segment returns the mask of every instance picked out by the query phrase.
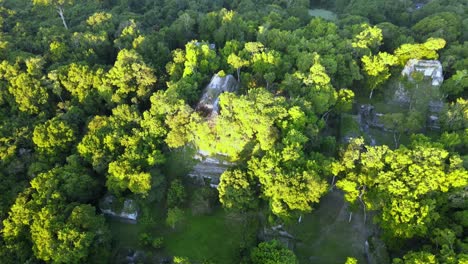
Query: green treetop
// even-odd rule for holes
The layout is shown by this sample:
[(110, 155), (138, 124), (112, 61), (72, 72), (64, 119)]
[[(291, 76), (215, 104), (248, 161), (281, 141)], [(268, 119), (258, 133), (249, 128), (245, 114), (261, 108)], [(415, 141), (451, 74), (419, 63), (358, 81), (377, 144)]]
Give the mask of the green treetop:
[(68, 24), (67, 26), (66, 20), (64, 14), (64, 9), (66, 5), (72, 5), (74, 2), (74, 0), (33, 0), (33, 4), (36, 5), (49, 5), (55, 7), (62, 21), (65, 28), (68, 29)]
[(340, 162), (334, 166), (333, 174), (344, 177), (337, 182), (337, 186), (345, 191), (345, 198), (350, 202), (360, 201), (364, 209), (379, 210), (378, 220), (385, 231), (395, 237), (410, 238), (416, 235), (425, 235), (428, 231), (428, 227), (439, 218), (437, 210), (437, 192), (446, 192), (452, 189), (465, 186), (468, 182), (468, 173), (463, 167), (460, 157), (436, 146), (416, 144), (410, 148), (401, 147), (394, 151), (385, 146), (379, 146), (373, 147), (365, 146), (362, 139), (355, 139), (349, 145), (343, 155)]

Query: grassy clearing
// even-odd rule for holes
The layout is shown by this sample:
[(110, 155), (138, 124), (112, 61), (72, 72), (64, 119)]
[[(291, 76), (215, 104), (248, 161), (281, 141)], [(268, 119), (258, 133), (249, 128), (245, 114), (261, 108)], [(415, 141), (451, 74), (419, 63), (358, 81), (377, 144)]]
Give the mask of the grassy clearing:
[(366, 232), (359, 213), (355, 212), (351, 223), (348, 223), (348, 219), (349, 213), (341, 195), (338, 191), (334, 191), (323, 198), (318, 208), (311, 213), (303, 216), (301, 223), (293, 222), (287, 226), (289, 232), (294, 235), (297, 240), (295, 252), (299, 259), (300, 263), (316, 263), (329, 264), (344, 263), (347, 257), (354, 257), (358, 259), (359, 263), (365, 263), (364, 254), (364, 245), (366, 237)]
[(239, 263), (239, 250), (244, 241), (244, 237), (250, 232), (254, 232), (254, 230), (249, 230), (242, 223), (242, 219), (234, 219), (225, 213), (222, 209), (218, 209), (213, 215), (200, 215), (194, 216), (186, 211), (186, 218), (183, 224), (173, 233), (168, 234), (165, 238), (165, 246), (166, 250), (169, 255), (187, 257), (194, 261), (203, 261), (207, 260), (216, 263), (224, 264), (235, 263)]
[(358, 137), (362, 134), (360, 128), (359, 124), (354, 116), (347, 114), (342, 114), (341, 118), (340, 131), (340, 136), (342, 137), (349, 136), (354, 137)]
[(183, 177), (187, 175), (196, 163), (193, 158), (193, 157), (196, 152), (194, 148), (188, 146), (188, 147), (181, 148), (173, 150), (168, 154), (163, 170), (165, 174), (171, 178), (179, 177)]
[(115, 218), (108, 217), (108, 221), (110, 230), (114, 241), (118, 244), (117, 248), (138, 248), (138, 238), (141, 230), (141, 226), (137, 224), (128, 223)]

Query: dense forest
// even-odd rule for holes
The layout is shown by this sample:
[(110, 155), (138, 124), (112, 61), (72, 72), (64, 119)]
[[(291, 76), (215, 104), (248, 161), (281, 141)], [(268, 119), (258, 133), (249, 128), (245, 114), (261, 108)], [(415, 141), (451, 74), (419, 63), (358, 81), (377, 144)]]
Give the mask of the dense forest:
[[(237, 263), (254, 264), (327, 263), (468, 264), (468, 2), (462, 0), (79, 0), (0, 0), (0, 263)], [(412, 59), (440, 64), (444, 80), (440, 85), (417, 70), (408, 75), (401, 74)], [(215, 160), (226, 165), (216, 183), (206, 177), (188, 177), (199, 160)], [(227, 80), (237, 88), (214, 97), (213, 109), (207, 109), (200, 102), (213, 80)], [(102, 204), (113, 200), (113, 207), (138, 207), (138, 220), (130, 223), (108, 214)], [(357, 225), (362, 241), (353, 245), (339, 238), (326, 250), (313, 250), (325, 244), (317, 237), (332, 238)], [(311, 231), (338, 220), (326, 214), (343, 209), (342, 229)], [(404, 91), (403, 103), (391, 101), (398, 92)]]

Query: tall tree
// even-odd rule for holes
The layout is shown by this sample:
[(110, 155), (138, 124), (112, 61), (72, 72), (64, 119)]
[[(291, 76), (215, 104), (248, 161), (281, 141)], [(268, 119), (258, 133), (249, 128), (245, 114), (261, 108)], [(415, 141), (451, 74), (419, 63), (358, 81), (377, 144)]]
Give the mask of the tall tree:
[(36, 5), (43, 5), (52, 6), (55, 8), (61, 19), (65, 28), (68, 29), (68, 25), (67, 25), (64, 13), (64, 8), (68, 5), (72, 5), (74, 2), (74, 0), (33, 0), (33, 4)]
[(134, 50), (123, 49), (118, 54), (114, 65), (106, 75), (104, 84), (101, 88), (102, 93), (107, 95), (113, 103), (121, 103), (130, 101), (135, 103), (148, 98), (153, 87), (157, 80), (156, 76), (154, 74), (154, 70), (145, 63), (141, 55)]
[(227, 59), (227, 63), (233, 67), (237, 72), (237, 77), (239, 83), (240, 81), (240, 72), (241, 68), (249, 65), (249, 61), (242, 58), (235, 54), (230, 54)]
[(272, 241), (264, 242), (260, 243), (257, 247), (252, 250), (251, 255), (251, 260), (253, 264), (297, 264), (298, 260), (294, 254), (294, 252), (284, 247), (279, 241), (275, 240), (270, 240)]
[(237, 169), (235, 170), (228, 170), (223, 173), (220, 178), (220, 183), (218, 187), (219, 195), (219, 199), (225, 208), (230, 209), (238, 210), (242, 211), (243, 210), (255, 208), (257, 203), (255, 193), (255, 189), (251, 179), (250, 175), (243, 171)]
[(76, 133), (72, 127), (65, 122), (59, 118), (56, 117), (50, 120), (49, 120), (43, 124), (40, 124), (35, 127), (33, 134), (33, 141), (39, 151), (48, 155), (56, 155), (67, 154), (71, 147), (76, 138)]
[(375, 26), (371, 27), (370, 25), (366, 24), (361, 24), (361, 32), (353, 38), (352, 47), (364, 51), (363, 53), (367, 55), (371, 54), (372, 52), (376, 52), (377, 49), (382, 43), (383, 38), (382, 31), (379, 27)]
[(363, 64), (365, 72), (368, 77), (368, 81), (371, 91), (369, 97), (371, 99), (374, 91), (377, 87), (385, 82), (391, 75), (388, 67), (396, 65), (398, 61), (396, 57), (392, 55), (385, 52), (380, 52), (376, 55), (368, 56), (366, 55), (361, 58)]
[(394, 151), (385, 146), (366, 147), (362, 138), (351, 141), (344, 153), (340, 162), (334, 166), (333, 174), (344, 177), (337, 182), (337, 186), (344, 190), (346, 200), (353, 203), (359, 201), (362, 205), (365, 213), (367, 209), (379, 210), (378, 220), (387, 235), (402, 238), (408, 238), (427, 234), (429, 227), (439, 218), (437, 200), (437, 194), (465, 186), (468, 182), (468, 172), (463, 167), (462, 161), (458, 155), (449, 153), (438, 145), (416, 142), (409, 148), (401, 147)]
[[(81, 263), (87, 261), (95, 247), (105, 247), (105, 241), (103, 235), (108, 232), (103, 217), (95, 214), (95, 208), (90, 205), (79, 205), (74, 207), (70, 205), (71, 212), (64, 214), (63, 211), (59, 211), (51, 207), (44, 207), (34, 216), (31, 228), (31, 235), (33, 243), (33, 249), (37, 258), (46, 261), (56, 263)], [(93, 256), (98, 257), (102, 258), (102, 256)]]
[(438, 57), (437, 51), (445, 47), (446, 43), (445, 39), (437, 38), (429, 38), (425, 43), (419, 44), (418, 43), (414, 44), (404, 44), (395, 50), (394, 54), (398, 59), (400, 65), (405, 65), (409, 59), (437, 59)]

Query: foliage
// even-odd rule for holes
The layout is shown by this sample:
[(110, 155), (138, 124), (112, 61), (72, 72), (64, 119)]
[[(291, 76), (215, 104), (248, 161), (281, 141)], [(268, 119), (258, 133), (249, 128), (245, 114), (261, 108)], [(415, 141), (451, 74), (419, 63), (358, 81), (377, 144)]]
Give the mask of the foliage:
[(169, 226), (173, 229), (175, 228), (176, 224), (179, 224), (184, 218), (184, 211), (178, 208), (179, 207), (169, 208), (167, 215), (166, 222), (166, 224)]
[(348, 257), (345, 263), (346, 264), (357, 264), (358, 263), (356, 259), (351, 257)]
[(437, 51), (445, 47), (446, 41), (440, 38), (429, 38), (425, 43), (419, 44), (404, 44), (395, 50), (394, 54), (398, 59), (400, 65), (404, 65), (410, 59), (437, 59), (438, 57)]
[(454, 13), (446, 12), (440, 12), (426, 17), (414, 25), (411, 29), (416, 33), (416, 37), (421, 41), (429, 38), (440, 38), (444, 39), (448, 42), (454, 42), (458, 40), (462, 32), (462, 22), (458, 15)]
[(176, 179), (171, 182), (167, 193), (167, 206), (170, 208), (183, 205), (182, 204), (186, 198), (186, 193), (185, 189), (180, 180)]
[[(104, 219), (94, 210), (102, 194), (110, 192), (119, 199), (136, 195), (142, 204), (167, 200), (167, 223), (174, 228), (190, 217), (183, 207), (191, 205), (194, 213), (211, 212), (221, 203), (233, 215), (268, 205), (271, 212), (283, 220), (310, 212), (329, 187), (325, 179), (331, 174), (338, 177), (337, 186), (345, 190), (346, 199), (375, 212), (387, 240), (401, 242), (408, 238), (417, 239), (417, 245), (396, 250), (389, 244), (396, 263), (453, 263), (465, 261), (466, 205), (461, 197), (465, 197), (466, 175), (461, 156), (466, 160), (468, 142), (466, 100), (467, 37), (466, 4), (461, 0), (434, 0), (417, 9), (412, 1), (364, 0), (272, 0), (209, 1), (205, 0), (98, 0), (2, 0), (0, 10), (0, 192), (0, 217), (3, 221), (0, 248), (1, 263), (115, 263), (108, 252), (119, 252), (120, 243), (111, 243)], [(380, 119), (395, 138), (395, 151), (386, 146), (370, 147), (356, 140), (344, 150), (342, 159), (330, 165), (340, 141), (335, 139), (342, 113), (353, 111), (354, 100), (360, 100), (361, 91), (379, 89), (385, 97), (384, 85), (408, 60), (413, 59), (439, 59), (443, 65), (445, 81), (440, 89), (448, 100), (440, 115), (441, 131), (431, 131), (431, 140), (418, 135), (408, 147), (400, 146), (400, 135), (424, 131), (428, 96), (410, 91), (416, 102), (407, 114), (392, 111)], [(189, 157), (192, 149), (215, 153), (236, 164), (222, 175), (218, 190), (206, 187), (190, 189), (164, 165), (167, 156), (177, 152)], [(220, 262), (233, 262), (248, 261), (252, 239), (237, 237), (235, 233), (204, 234), (212, 218), (199, 216), (204, 228), (192, 233), (184, 229), (168, 230), (164, 242), (172, 247), (177, 236), (189, 235), (216, 244), (221, 249), (187, 254), (175, 252), (173, 256), (188, 256), (191, 262)], [(239, 89), (234, 93), (224, 93), (217, 99), (219, 110), (208, 114), (196, 107), (204, 87), (216, 72), (221, 76), (236, 75)], [(310, 17), (308, 8), (318, 5), (337, 11), (339, 20), (328, 21)], [(269, 243), (274, 252), (273, 257), (292, 264), (296, 261), (287, 251)], [(152, 235), (143, 242), (154, 249), (162, 246), (159, 238)], [(251, 252), (266, 263), (261, 248), (270, 246), (260, 246)], [(219, 245), (218, 241), (233, 236), (232, 245)], [(235, 229), (215, 222), (216, 230)], [(190, 262), (185, 258), (174, 258), (180, 262)], [(143, 213), (143, 219), (155, 220)]]
[(382, 34), (382, 30), (376, 26), (372, 27), (366, 24), (362, 24), (364, 25), (361, 25), (362, 30), (358, 35), (357, 34), (353, 40), (352, 45), (354, 48), (367, 49), (374, 50), (381, 45), (383, 37)]
[(385, 52), (380, 52), (374, 56), (368, 56), (366, 55), (362, 57), (362, 61), (364, 69), (368, 77), (369, 87), (371, 88), (371, 92), (370, 99), (372, 96), (372, 91), (377, 87), (385, 82), (390, 76), (390, 72), (389, 67), (397, 64), (397, 58), (394, 56)]
[(73, 129), (63, 121), (57, 118), (55, 118), (45, 122), (47, 123), (37, 125), (34, 130), (33, 135), (33, 142), (37, 147), (39, 151), (42, 151), (50, 155), (56, 154), (54, 155), (60, 154), (69, 149), (72, 144), (75, 140), (75, 133)]
[(235, 209), (239, 210), (252, 209), (256, 207), (256, 202), (255, 190), (253, 187), (252, 181), (247, 173), (240, 170), (226, 170), (220, 177), (220, 183), (218, 187), (219, 195), (219, 200), (224, 207), (228, 209)]
[(144, 63), (142, 57), (136, 51), (124, 49), (118, 53), (117, 59), (113, 67), (109, 71), (106, 76), (106, 84), (104, 92), (111, 95), (111, 100), (116, 103), (120, 103), (125, 101), (125, 99), (129, 99), (133, 103), (138, 102), (138, 99), (144, 99), (149, 96), (152, 87), (156, 82), (156, 78), (154, 75), (153, 70)]
[(258, 245), (258, 247), (254, 248), (251, 253), (251, 257), (252, 263), (257, 264), (289, 264), (298, 263), (296, 257), (292, 251), (288, 249), (281, 245), (279, 241), (275, 240), (272, 240), (268, 242), (263, 242)]
[(458, 155), (449, 153), (441, 147), (416, 143), (411, 148), (401, 147), (393, 151), (385, 146), (379, 146), (373, 147), (365, 146), (362, 139), (355, 139), (348, 146), (343, 154), (340, 162), (334, 164), (333, 174), (344, 176), (336, 185), (344, 191), (346, 200), (353, 203), (358, 200), (362, 202), (363, 209), (380, 210), (378, 220), (384, 230), (393, 236), (398, 237), (409, 238), (418, 235), (426, 235), (429, 228), (440, 216), (437, 210), (438, 206), (436, 192), (444, 193), (466, 185), (468, 178), (467, 172), (462, 166), (462, 161)]

